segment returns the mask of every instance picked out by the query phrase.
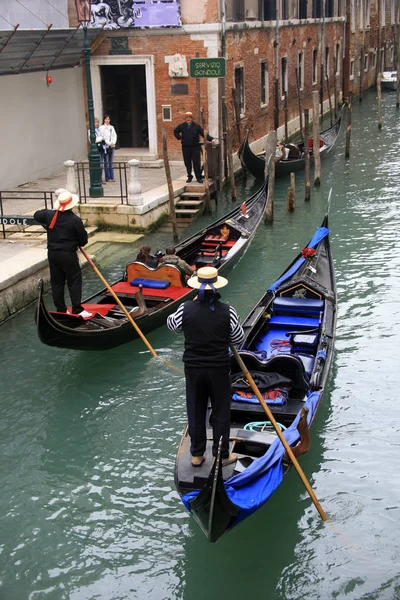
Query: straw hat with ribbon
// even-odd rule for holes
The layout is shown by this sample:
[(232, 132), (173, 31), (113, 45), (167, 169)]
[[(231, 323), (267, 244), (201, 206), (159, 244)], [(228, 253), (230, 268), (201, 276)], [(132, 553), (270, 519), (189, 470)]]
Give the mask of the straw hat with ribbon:
[(228, 281), (227, 279), (218, 275), (218, 270), (213, 267), (203, 267), (198, 269), (197, 274), (191, 277), (186, 283), (191, 287), (199, 290), (198, 296), (199, 302), (204, 302), (205, 298), (205, 291), (210, 290), (214, 293), (210, 299), (210, 306), (211, 310), (215, 310), (213, 306), (217, 292), (216, 290), (227, 285)]
[(76, 194), (72, 194), (66, 190), (62, 190), (54, 204), (55, 213), (49, 226), (49, 229), (53, 229), (56, 223), (59, 211), (64, 212), (72, 209), (79, 204), (79, 198)]

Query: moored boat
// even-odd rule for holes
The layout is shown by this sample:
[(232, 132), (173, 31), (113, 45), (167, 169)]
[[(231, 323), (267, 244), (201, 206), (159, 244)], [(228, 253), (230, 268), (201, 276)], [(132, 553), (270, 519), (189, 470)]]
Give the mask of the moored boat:
[[(336, 319), (336, 288), (329, 236), (327, 215), (309, 243), (276, 281), (271, 285), (243, 323), (245, 339), (239, 350), (239, 354), (257, 385), (295, 455), (299, 455), (309, 448), (309, 427), (312, 423), (325, 391), (333, 353)], [(209, 424), (210, 412), (207, 416), (207, 445), (204, 463), (199, 467), (191, 466), (190, 439), (187, 430), (183, 435), (177, 454), (175, 469), (175, 485), (184, 503), (210, 541), (215, 541), (262, 506), (282, 482), (291, 467), (283, 446), (277, 435), (267, 422), (265, 413), (232, 355), (231, 361), (232, 393), (230, 440), (230, 451), (237, 455), (237, 461), (223, 467), (220, 455), (214, 460), (211, 454), (212, 440), (212, 428)]]
[(392, 91), (397, 89), (397, 71), (385, 71), (382, 73), (381, 82), (381, 88), (385, 90), (392, 90)]
[[(253, 153), (248, 140), (249, 132), (248, 130), (245, 139), (239, 152), (242, 162), (251, 174), (258, 179), (263, 179), (265, 170), (265, 151), (258, 154)], [(275, 165), (275, 173), (276, 177), (282, 177), (292, 172), (298, 171), (305, 168), (304, 145), (304, 141), (300, 140), (294, 144), (300, 149), (296, 156), (290, 156), (286, 159), (277, 161)], [(325, 156), (332, 150), (339, 135), (342, 116), (341, 114), (334, 124), (330, 127), (320, 132), (320, 153), (321, 157)], [(309, 145), (311, 164), (314, 162), (313, 150), (313, 138), (310, 138)]]
[[(42, 342), (51, 346), (81, 350), (106, 350), (128, 342), (138, 337), (136, 331), (107, 289), (102, 290), (83, 300), (82, 306), (93, 315), (88, 319), (66, 313), (60, 313), (48, 310), (43, 297), (43, 287), (41, 284), (36, 317), (38, 335)], [(259, 190), (241, 206), (238, 206), (230, 212), (179, 244), (176, 248), (176, 254), (194, 268), (209, 265), (219, 268), (219, 272), (224, 273), (238, 261), (251, 241), (265, 211), (268, 183), (266, 179)], [(196, 294), (195, 290), (187, 286), (185, 275), (176, 264), (159, 264), (157, 268), (151, 268), (140, 262), (134, 261), (127, 266), (123, 277), (111, 286), (144, 334), (164, 324), (168, 315), (175, 311), (181, 302), (193, 298)]]

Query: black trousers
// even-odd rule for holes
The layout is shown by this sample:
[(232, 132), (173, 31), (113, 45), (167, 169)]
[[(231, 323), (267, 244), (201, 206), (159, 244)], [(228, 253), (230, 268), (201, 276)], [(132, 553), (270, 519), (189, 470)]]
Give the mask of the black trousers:
[(210, 422), (213, 429), (213, 443), (212, 452), (213, 456), (217, 455), (220, 437), (222, 436), (222, 458), (227, 458), (229, 454), (230, 415), (231, 397), (231, 385), (229, 368), (193, 368), (185, 367), (186, 387), (186, 397), (189, 432), (191, 440), (191, 456), (202, 456), (206, 449), (206, 417), (208, 400), (211, 399), (212, 412)]
[(201, 148), (200, 144), (193, 146), (182, 146), (182, 150), (184, 161), (185, 166), (187, 170), (188, 177), (192, 177), (192, 163), (193, 165), (193, 169), (197, 180), (201, 178)]
[(50, 271), (50, 277), (53, 301), (58, 312), (65, 312), (67, 309), (64, 292), (65, 288), (65, 281), (67, 283), (72, 305), (72, 312), (78, 314), (84, 309), (81, 305), (82, 287), (82, 280), (81, 269), (76, 251), (72, 252), (54, 250), (48, 250), (48, 256)]

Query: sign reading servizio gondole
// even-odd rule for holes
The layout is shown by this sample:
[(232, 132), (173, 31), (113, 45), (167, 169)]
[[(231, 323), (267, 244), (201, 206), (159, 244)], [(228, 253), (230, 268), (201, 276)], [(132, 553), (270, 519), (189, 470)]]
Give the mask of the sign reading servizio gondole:
[(28, 217), (16, 215), (11, 216), (0, 216), (0, 225), (7, 225), (9, 226), (14, 225), (21, 226), (40, 225), (33, 217)]
[(196, 78), (220, 78), (225, 77), (226, 71), (226, 58), (191, 58), (190, 61), (190, 76)]
[(175, 27), (181, 26), (180, 7), (180, 0), (125, 0), (121, 1), (111, 0), (104, 0), (98, 3), (91, 2), (91, 21), (88, 27), (97, 28), (102, 28), (106, 30), (113, 30), (129, 28)]

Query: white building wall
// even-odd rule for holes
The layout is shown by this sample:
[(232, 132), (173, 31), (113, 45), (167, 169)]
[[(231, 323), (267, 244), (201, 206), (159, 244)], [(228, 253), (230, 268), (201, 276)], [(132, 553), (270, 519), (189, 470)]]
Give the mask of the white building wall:
[(8, 190), (18, 185), (44, 177), (51, 176), (64, 170), (63, 162), (68, 159), (81, 160), (87, 156), (87, 129), (85, 119), (85, 103), (83, 87), (82, 68), (76, 68), (51, 71), (53, 83), (47, 87), (44, 72), (4, 76), (0, 77), (0, 134), (2, 151), (0, 161), (0, 190)]
[(46, 26), (52, 24), (52, 28), (69, 28), (68, 11), (68, 0), (53, 0), (49, 3), (44, 0), (25, 0), (19, 3), (14, 0), (0, 0), (0, 30), (9, 30), (19, 23), (19, 29), (45, 29)]

